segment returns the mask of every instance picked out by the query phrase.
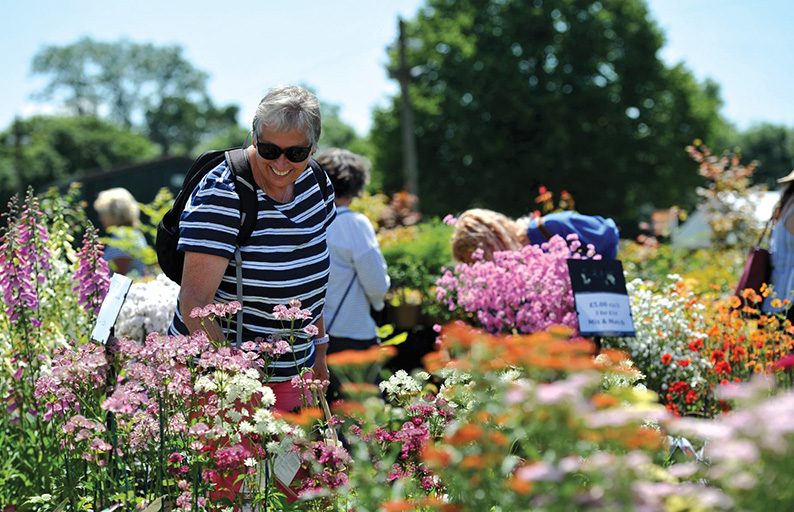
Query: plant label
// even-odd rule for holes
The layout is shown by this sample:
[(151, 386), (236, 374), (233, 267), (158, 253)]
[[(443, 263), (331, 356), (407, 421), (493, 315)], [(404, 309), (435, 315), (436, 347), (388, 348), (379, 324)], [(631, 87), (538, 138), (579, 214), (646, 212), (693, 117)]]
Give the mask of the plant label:
[(584, 336), (625, 336), (634, 337), (635, 333), (622, 265), (619, 260), (598, 260), (568, 259), (567, 261), (575, 303), (580, 333)]

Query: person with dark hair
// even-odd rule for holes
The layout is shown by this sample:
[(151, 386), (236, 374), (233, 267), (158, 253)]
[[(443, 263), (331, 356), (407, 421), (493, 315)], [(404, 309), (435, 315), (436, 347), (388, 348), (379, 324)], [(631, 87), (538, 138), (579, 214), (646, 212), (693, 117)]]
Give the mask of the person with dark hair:
[[(350, 209), (351, 202), (362, 193), (369, 179), (369, 161), (345, 149), (330, 148), (316, 158), (326, 171), (334, 188), (338, 219), (328, 228), (328, 242), (331, 258), (331, 265), (326, 304), (326, 331), (330, 337), (328, 354), (350, 349), (364, 350), (378, 343), (376, 323), (370, 315), (370, 308), (380, 311), (384, 306), (384, 298), (391, 285), (386, 263), (382, 255), (373, 226), (366, 216)], [(328, 394), (331, 399), (338, 398), (340, 382), (332, 375)]]
[(311, 400), (303, 389), (292, 385), (291, 380), (299, 374), (327, 381), (329, 374), (325, 357), (328, 339), (325, 333), (323, 310), (330, 267), (330, 257), (326, 240), (326, 231), (336, 215), (332, 185), (325, 175), (326, 186), (322, 188), (309, 164), (309, 158), (316, 152), (321, 130), (320, 103), (313, 93), (298, 86), (279, 86), (271, 89), (258, 105), (253, 120), (253, 144), (245, 149), (256, 189), (258, 210), (254, 231), (240, 248), (241, 260), (243, 325), (238, 325), (236, 315), (222, 325), (217, 319), (207, 325), (202, 318), (191, 318), (191, 312), (212, 303), (227, 303), (238, 300), (236, 253), (237, 236), (241, 226), (241, 200), (226, 160), (206, 175), (193, 192), (181, 216), (178, 249), (186, 253), (177, 310), (169, 330), (169, 335), (187, 335), (203, 328), (212, 340), (220, 342), (235, 338), (238, 329), (242, 330), (244, 341), (283, 335), (290, 325), (283, 325), (274, 308), (300, 301), (300, 308), (309, 310), (318, 332), (314, 337), (305, 332), (294, 342), (291, 352), (275, 358), (266, 370), (276, 398), (275, 409), (290, 411)]
[[(794, 170), (786, 176), (777, 180), (781, 184), (785, 185), (779, 200), (774, 208), (770, 221), (771, 231), (769, 242), (769, 247), (771, 266), (769, 281), (772, 286), (772, 294), (765, 298), (761, 308), (765, 312), (782, 312), (788, 310), (789, 317), (794, 316), (794, 310), (790, 303), (794, 301)], [(773, 307), (772, 302), (776, 298), (781, 301), (788, 300), (789, 304)]]

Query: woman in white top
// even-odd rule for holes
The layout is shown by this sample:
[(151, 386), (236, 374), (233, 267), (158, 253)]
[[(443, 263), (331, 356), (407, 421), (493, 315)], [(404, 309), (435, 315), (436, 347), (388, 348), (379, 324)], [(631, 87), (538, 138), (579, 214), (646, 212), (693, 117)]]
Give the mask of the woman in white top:
[(794, 304), (794, 214), (794, 174), (794, 170), (786, 176), (777, 180), (780, 184), (786, 184), (786, 188), (784, 189), (771, 217), (770, 253), (771, 259), (771, 269), (770, 278), (773, 294), (765, 299), (761, 309), (765, 312), (779, 312), (790, 308), (790, 304), (779, 308), (772, 308), (771, 303), (775, 297), (782, 301), (787, 299)]
[[(330, 148), (315, 158), (324, 168), (334, 188), (337, 217), (327, 230), (327, 239), (330, 255), (330, 270), (325, 307), (326, 332), (330, 337), (328, 354), (351, 349), (364, 350), (378, 343), (376, 323), (370, 315), (370, 307), (378, 311), (384, 308), (384, 298), (390, 286), (386, 263), (382, 255), (373, 226), (366, 216), (349, 208), (353, 199), (361, 194), (369, 178), (369, 161), (345, 149)], [(329, 398), (335, 399), (339, 384), (332, 374), (329, 390)]]

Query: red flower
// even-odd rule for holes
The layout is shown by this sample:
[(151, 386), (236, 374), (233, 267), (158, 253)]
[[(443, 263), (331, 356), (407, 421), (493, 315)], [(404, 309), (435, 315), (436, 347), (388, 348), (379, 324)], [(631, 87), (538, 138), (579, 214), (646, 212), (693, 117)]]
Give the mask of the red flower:
[(689, 386), (686, 382), (682, 381), (676, 381), (670, 385), (670, 390), (672, 393), (679, 394), (687, 392), (689, 390)]
[(681, 415), (676, 405), (672, 403), (669, 403), (665, 405), (666, 409), (676, 416), (680, 417)]
[(672, 360), (672, 356), (668, 353), (665, 353), (661, 358), (661, 362), (665, 365), (669, 365)]
[(691, 360), (692, 359), (686, 359), (677, 362), (678, 366), (685, 367), (686, 367), (690, 364)]
[(714, 362), (722, 361), (725, 359), (725, 355), (723, 351), (721, 350), (714, 350), (711, 355), (710, 357), (713, 363)]
[(697, 402), (698, 398), (698, 394), (693, 390), (689, 390), (687, 394), (685, 399), (687, 404), (691, 404)]
[(698, 338), (689, 342), (688, 346), (690, 350), (691, 351), (696, 352), (703, 348), (703, 342), (702, 338)]
[(716, 373), (721, 374), (728, 374), (730, 373), (732, 369), (729, 363), (725, 361), (720, 361), (715, 365), (715, 369)]

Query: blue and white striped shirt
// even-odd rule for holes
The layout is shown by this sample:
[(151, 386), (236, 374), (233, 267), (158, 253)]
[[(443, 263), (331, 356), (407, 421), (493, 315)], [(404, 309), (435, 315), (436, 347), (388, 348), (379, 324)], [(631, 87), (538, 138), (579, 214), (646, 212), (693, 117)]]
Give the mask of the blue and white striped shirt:
[[(294, 184), (294, 199), (288, 203), (278, 203), (258, 189), (258, 217), (252, 236), (241, 247), (243, 286), (243, 341), (278, 333), (289, 327), (274, 317), (273, 310), (278, 304), (287, 305), (290, 299), (300, 299), (303, 309), (311, 310), (313, 323), (323, 312), (329, 272), (330, 258), (326, 238), (326, 230), (336, 215), (332, 185), (326, 176), (327, 197), (323, 198), (321, 189), (311, 168), (307, 167)], [(241, 224), (240, 198), (235, 189), (237, 184), (227, 164), (223, 162), (205, 176), (192, 194), (181, 216), (178, 250), (222, 256), (230, 261), (214, 300), (223, 303), (237, 300), (237, 287), (235, 257), (236, 240)], [(285, 354), (270, 365), (271, 382), (285, 382), (298, 374), (300, 368), (314, 365), (315, 352), (313, 342), (298, 338), (293, 347), (294, 353)], [(168, 334), (188, 334), (178, 306)], [(228, 327), (222, 322), (228, 339), (234, 340), (237, 328), (236, 314)]]

